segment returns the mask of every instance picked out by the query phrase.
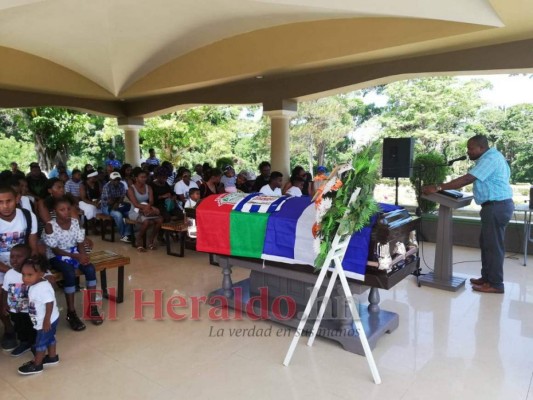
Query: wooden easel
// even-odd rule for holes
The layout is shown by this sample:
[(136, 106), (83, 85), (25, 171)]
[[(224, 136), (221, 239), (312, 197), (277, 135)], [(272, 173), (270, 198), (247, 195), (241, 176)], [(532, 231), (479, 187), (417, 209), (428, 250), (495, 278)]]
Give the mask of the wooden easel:
[[(337, 233), (334, 238), (331, 248), (321, 269), (318, 277), (297, 329), (284, 360), (283, 365), (288, 366), (301, 336), (313, 306), (317, 299), (320, 288), (332, 263), (334, 264), (334, 268), (325, 295), (308, 341), (308, 346), (312, 346), (319, 328), (333, 289), (335, 282), (339, 278), (352, 315), (353, 320), (375, 383), (380, 385), (381, 379), (370, 348), (359, 314), (344, 271), (342, 267), (342, 261), (349, 243), (351, 235), (347, 234), (341, 235)], [(352, 195), (349, 202), (350, 205), (358, 196), (360, 189), (357, 189)]]

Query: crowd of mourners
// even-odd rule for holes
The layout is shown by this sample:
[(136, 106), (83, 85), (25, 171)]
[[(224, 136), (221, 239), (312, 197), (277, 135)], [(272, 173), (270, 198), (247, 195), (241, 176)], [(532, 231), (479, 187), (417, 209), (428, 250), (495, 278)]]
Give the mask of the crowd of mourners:
[[(21, 374), (34, 374), (43, 371), (43, 366), (56, 364), (60, 361), (56, 351), (55, 333), (59, 316), (54, 290), (54, 272), (62, 272), (61, 286), (66, 300), (66, 319), (73, 331), (83, 331), (86, 327), (75, 308), (75, 293), (80, 290), (76, 278), (76, 271), (84, 275), (90, 305), (83, 312), (84, 320), (89, 320), (96, 325), (102, 324), (103, 320), (96, 305), (96, 273), (89, 256), (94, 244), (83, 228), (82, 220), (93, 234), (99, 234), (96, 216), (101, 213), (110, 216), (116, 225), (121, 241), (129, 243), (136, 237), (135, 246), (140, 253), (155, 249), (163, 240), (160, 230), (162, 224), (178, 218), (189, 208), (195, 208), (202, 199), (212, 194), (239, 192), (249, 193), (258, 192), (268, 195), (312, 196), (314, 191), (313, 176), (301, 166), (294, 167), (287, 183), (283, 185), (283, 175), (277, 171), (271, 171), (271, 163), (264, 161), (259, 166), (257, 176), (247, 170), (236, 173), (232, 165), (225, 165), (221, 170), (206, 163), (197, 165), (191, 170), (184, 166), (174, 167), (171, 162), (159, 160), (152, 148), (148, 158), (138, 167), (118, 161), (114, 153), (108, 153), (104, 168), (95, 168), (91, 163), (71, 170), (59, 161), (47, 176), (36, 162), (30, 164), (29, 173), (20, 171), (16, 162), (11, 162), (11, 170), (0, 171), (0, 283), (2, 290), (0, 301), (0, 319), (5, 329), (0, 346), (15, 358), (31, 350), (35, 357), (18, 368)], [(327, 171), (319, 166), (315, 179), (321, 180)], [(139, 232), (133, 237), (132, 226), (136, 226)], [(142, 240), (148, 234), (146, 248)]]

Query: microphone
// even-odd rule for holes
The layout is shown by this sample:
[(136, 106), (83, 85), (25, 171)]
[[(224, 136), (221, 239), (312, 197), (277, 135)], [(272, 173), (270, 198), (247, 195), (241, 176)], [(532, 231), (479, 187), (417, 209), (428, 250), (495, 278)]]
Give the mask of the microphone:
[(467, 159), (467, 156), (465, 155), (460, 157), (459, 157), (451, 160), (447, 162), (447, 165), (450, 166), (454, 163), (458, 161), (462, 161)]

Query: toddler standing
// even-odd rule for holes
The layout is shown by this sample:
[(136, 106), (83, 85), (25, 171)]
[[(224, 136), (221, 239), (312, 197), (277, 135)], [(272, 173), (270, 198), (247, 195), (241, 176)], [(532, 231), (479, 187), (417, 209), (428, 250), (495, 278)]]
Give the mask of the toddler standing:
[(43, 365), (50, 365), (59, 363), (59, 357), (56, 352), (56, 343), (55, 336), (59, 315), (53, 287), (44, 277), (46, 269), (43, 265), (36, 261), (28, 258), (22, 265), (22, 275), (24, 284), (29, 288), (28, 292), (29, 304), (28, 311), (34, 327), (36, 331), (35, 350), (35, 354), (34, 359), (22, 365), (18, 370), (20, 374), (25, 375), (37, 374), (43, 371)]

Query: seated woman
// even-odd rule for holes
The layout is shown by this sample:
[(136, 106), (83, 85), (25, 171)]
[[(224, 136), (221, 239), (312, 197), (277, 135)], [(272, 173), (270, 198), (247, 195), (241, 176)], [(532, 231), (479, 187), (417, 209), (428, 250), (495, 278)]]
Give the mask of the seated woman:
[(224, 193), (224, 189), (220, 184), (222, 173), (219, 168), (214, 168), (210, 169), (205, 174), (204, 181), (199, 188), (202, 199), (212, 194)]
[(64, 183), (58, 178), (52, 178), (47, 181), (46, 190), (48, 195), (37, 203), (37, 216), (41, 225), (43, 226), (56, 217), (54, 206), (54, 202), (56, 199), (65, 198), (70, 202), (71, 208), (71, 216), (76, 219), (79, 215), (79, 213), (75, 199), (71, 196), (65, 196), (65, 192)]
[[(64, 198), (69, 202), (71, 206), (70, 210), (72, 218), (79, 219), (79, 211), (77, 207), (77, 203), (73, 197), (65, 194), (64, 183), (57, 178), (52, 178), (47, 181), (46, 189), (49, 195), (43, 199), (38, 201), (36, 206), (39, 228), (38, 235), (42, 232), (43, 227), (50, 221), (56, 217), (54, 206), (55, 200)], [(90, 239), (86, 237), (84, 243), (87, 252), (93, 247), (93, 243)]]
[(157, 167), (154, 173), (154, 179), (150, 186), (152, 188), (154, 200), (154, 206), (159, 209), (159, 210), (164, 222), (169, 222), (172, 215), (176, 215), (178, 209), (176, 205), (176, 199), (172, 189), (167, 182), (169, 172), (167, 168), (160, 166), (162, 167)]
[[(87, 288), (90, 294), (91, 304), (94, 304), (96, 292), (96, 274), (94, 266), (90, 262), (89, 256), (85, 253), (84, 242), (85, 236), (83, 231), (80, 227), (77, 218), (72, 218), (72, 207), (68, 199), (64, 198), (55, 198), (53, 207), (55, 215), (55, 219), (47, 221), (43, 238), (44, 242), (47, 246), (47, 257), (52, 268), (62, 273), (67, 307), (67, 320), (72, 330), (79, 331), (85, 329), (85, 325), (76, 314), (74, 297), (76, 289), (76, 269), (80, 270), (85, 276)], [(94, 325), (99, 325), (103, 323), (103, 319), (100, 315), (97, 306), (90, 306), (87, 313)]]
[[(96, 171), (92, 173), (93, 178), (87, 178), (87, 176), (83, 176), (78, 169), (74, 169), (72, 173), (72, 179), (65, 184), (65, 191), (69, 194), (76, 200), (78, 207), (83, 213), (84, 216), (88, 222), (88, 224), (92, 229), (95, 234), (99, 234), (97, 226), (97, 220), (95, 219), (98, 208), (98, 202), (100, 195), (99, 186), (94, 184), (97, 175)], [(93, 179), (93, 191), (99, 193), (90, 193), (97, 196), (88, 198), (87, 193), (87, 179)], [(92, 200), (96, 198), (96, 202)]]
[(87, 219), (90, 220), (95, 217), (98, 210), (100, 206), (101, 188), (99, 181), (97, 180), (98, 174), (95, 170), (83, 177), (82, 182), (80, 186), (80, 207), (84, 212)]
[(129, 213), (129, 219), (136, 220), (141, 226), (135, 242), (138, 252), (147, 252), (143, 245), (143, 238), (149, 228), (152, 227), (152, 231), (150, 236), (148, 248), (154, 251), (157, 247), (156, 240), (163, 221), (159, 211), (154, 205), (153, 189), (146, 183), (148, 177), (147, 172), (136, 166), (133, 171), (134, 184), (129, 187), (127, 194), (128, 198), (132, 204), (132, 208)]
[(82, 176), (85, 176), (91, 173), (96, 171), (92, 164), (85, 164), (85, 165), (82, 170)]
[(282, 189), (282, 193), (285, 194), (293, 186), (292, 182), (294, 178), (298, 177), (303, 179), (303, 186), (301, 189), (303, 195), (312, 195), (312, 191), (311, 187), (312, 187), (310, 179), (308, 179), (307, 173), (303, 167), (298, 165), (293, 168), (291, 172), (291, 175), (288, 182), (284, 185)]
[(133, 169), (131, 164), (127, 163), (124, 163), (120, 169), (120, 173), (122, 177), (121, 185), (122, 183), (127, 191), (132, 184), (133, 184), (133, 180), (132, 171)]
[(237, 191), (245, 193), (250, 193), (251, 191), (251, 186), (252, 186), (249, 182), (248, 177), (248, 173), (245, 171), (241, 171), (237, 176), (236, 183), (236, 187)]

